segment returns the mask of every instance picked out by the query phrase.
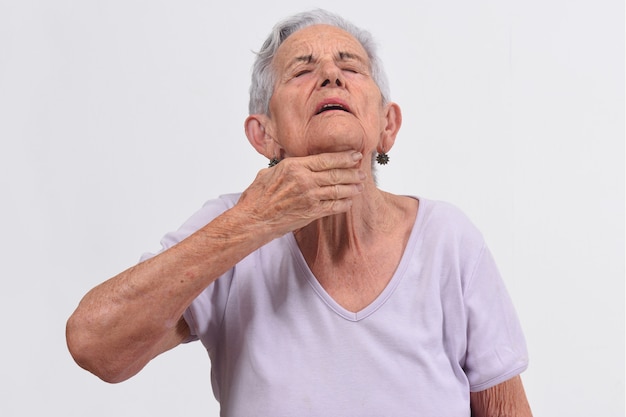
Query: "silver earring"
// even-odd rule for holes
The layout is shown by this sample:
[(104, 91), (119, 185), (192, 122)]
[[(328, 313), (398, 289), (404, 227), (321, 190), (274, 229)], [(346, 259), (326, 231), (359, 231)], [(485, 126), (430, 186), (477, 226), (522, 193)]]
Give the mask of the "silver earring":
[(388, 164), (389, 161), (389, 157), (387, 153), (383, 152), (377, 154), (376, 159), (377, 163), (381, 165), (385, 165)]

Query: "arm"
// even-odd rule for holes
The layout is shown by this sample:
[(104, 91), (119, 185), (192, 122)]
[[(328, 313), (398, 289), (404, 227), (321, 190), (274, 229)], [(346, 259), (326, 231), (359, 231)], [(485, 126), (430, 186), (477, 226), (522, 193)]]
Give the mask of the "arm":
[(484, 391), (470, 393), (471, 411), (472, 417), (532, 417), (532, 413), (526, 397), (523, 385), (520, 377), (517, 376)]
[(67, 324), (67, 340), (69, 349), (78, 364), (108, 382), (120, 382), (135, 374), (157, 355), (181, 343), (190, 333), (182, 317), (184, 310), (201, 291), (234, 264), (271, 237), (269, 233), (250, 223), (236, 210), (231, 210), (220, 217), (179, 244), (157, 256), (131, 268), (91, 290), (83, 299)]
[(361, 156), (354, 157), (352, 151), (302, 158), (289, 158), (274, 168), (262, 170), (249, 188), (245, 191), (237, 205), (172, 248), (119, 274), (88, 292), (67, 322), (66, 335), (69, 350), (78, 364), (108, 382), (120, 382), (136, 374), (152, 359), (161, 353), (178, 345), (190, 334), (181, 314), (205, 288), (247, 255), (273, 239), (322, 217), (347, 211), (351, 204), (351, 198), (361, 192), (362, 173), (356, 168)]

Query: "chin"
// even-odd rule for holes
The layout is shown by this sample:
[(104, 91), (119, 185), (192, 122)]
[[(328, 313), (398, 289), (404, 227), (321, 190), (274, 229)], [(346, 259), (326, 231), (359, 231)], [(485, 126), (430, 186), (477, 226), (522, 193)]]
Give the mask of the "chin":
[(344, 126), (334, 126), (330, 129), (325, 129), (317, 132), (310, 135), (309, 147), (310, 153), (315, 154), (331, 152), (338, 152), (351, 150), (362, 151), (364, 146), (364, 140), (362, 129), (352, 127), (350, 128), (344, 128)]
[(362, 146), (360, 144), (340, 143), (331, 143), (327, 144), (316, 144), (310, 147), (309, 152), (310, 155), (317, 154), (338, 152), (349, 151), (361, 151)]

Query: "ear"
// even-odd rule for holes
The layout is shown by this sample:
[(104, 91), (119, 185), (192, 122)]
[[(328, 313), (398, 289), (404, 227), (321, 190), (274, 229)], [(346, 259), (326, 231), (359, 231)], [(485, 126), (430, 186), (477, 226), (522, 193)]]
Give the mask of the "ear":
[(269, 133), (266, 131), (265, 126), (269, 126), (269, 119), (266, 115), (260, 114), (255, 114), (247, 117), (244, 126), (246, 135), (251, 145), (262, 155), (270, 159), (278, 156), (275, 142)]
[(378, 151), (381, 152), (388, 152), (393, 146), (395, 142), (395, 139), (400, 129), (402, 122), (402, 117), (401, 110), (398, 104), (394, 103), (390, 103), (386, 105), (384, 117), (385, 126), (381, 136), (381, 140)]

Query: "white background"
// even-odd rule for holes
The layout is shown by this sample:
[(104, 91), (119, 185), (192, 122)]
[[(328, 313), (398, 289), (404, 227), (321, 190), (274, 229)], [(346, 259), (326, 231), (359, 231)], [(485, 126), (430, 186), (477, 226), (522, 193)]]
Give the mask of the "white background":
[(183, 346), (156, 359), (136, 378), (110, 386), (77, 367), (66, 352), (64, 323), (86, 290), (135, 263), (143, 252), (157, 250), (161, 235), (176, 228), (207, 199), (244, 188), (267, 162), (248, 145), (243, 132), (252, 57), (277, 19), (304, 10), (323, 6), (374, 32), (391, 81), (392, 97), (403, 108), (404, 122), (389, 164), (378, 171), (382, 189), (450, 201), (463, 209), (484, 233), (504, 275), (527, 336), (532, 365), (523, 376), (535, 416), (624, 416), (624, 5), (622, 1), (387, 0), (368, 4), (362, 1), (270, 2), (35, 0), (1, 0), (0, 5), (0, 304), (2, 339), (0, 362), (0, 416), (138, 416), (219, 415), (210, 387), (208, 357), (199, 343)]

